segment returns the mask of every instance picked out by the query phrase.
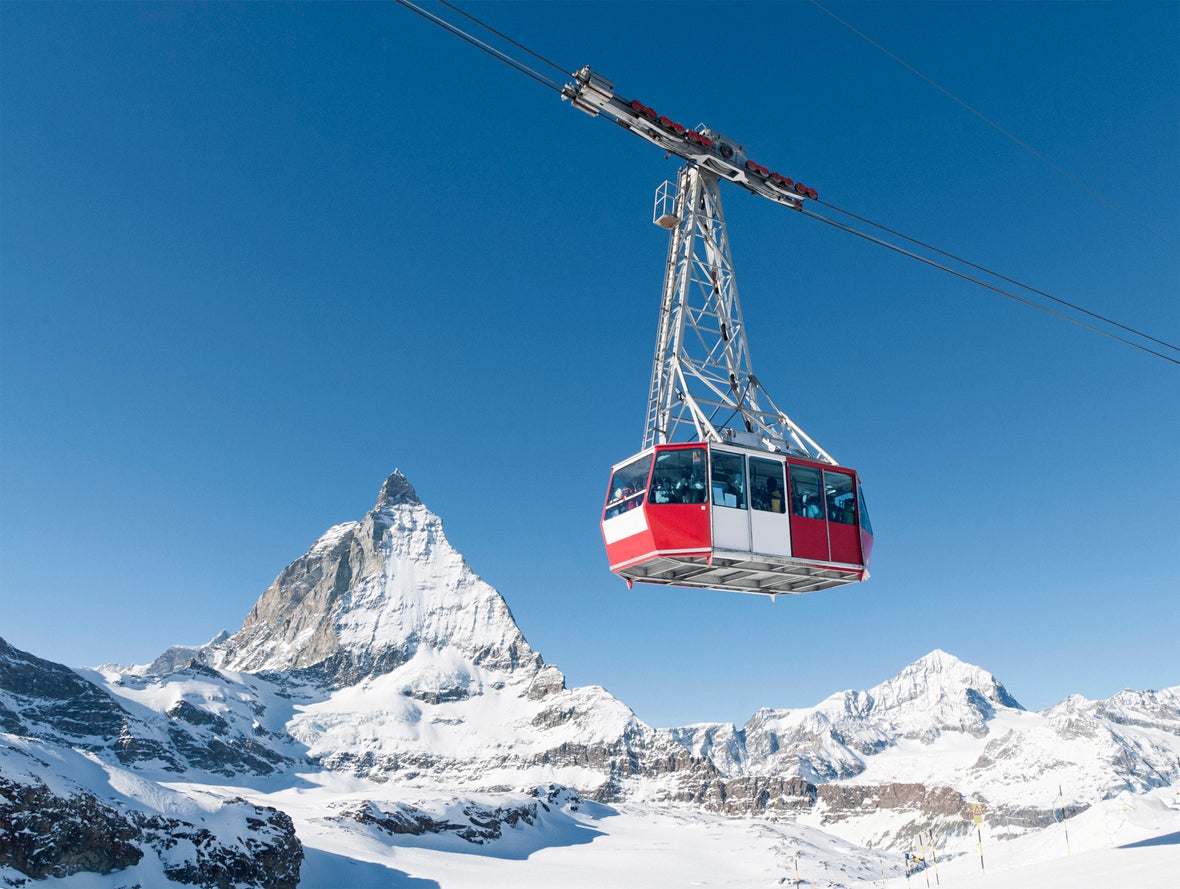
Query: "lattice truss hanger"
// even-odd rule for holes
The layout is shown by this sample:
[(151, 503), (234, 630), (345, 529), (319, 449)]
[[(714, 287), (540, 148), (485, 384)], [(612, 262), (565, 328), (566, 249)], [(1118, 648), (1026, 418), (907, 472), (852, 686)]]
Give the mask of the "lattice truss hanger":
[[(677, 187), (666, 181), (656, 192), (654, 222), (671, 231), (643, 447), (677, 441), (697, 440), (758, 445), (769, 450), (795, 453), (834, 464), (835, 460), (774, 404), (753, 373), (736, 284), (717, 175), (690, 163), (680, 171)], [(704, 128), (701, 133), (718, 144), (723, 138)]]

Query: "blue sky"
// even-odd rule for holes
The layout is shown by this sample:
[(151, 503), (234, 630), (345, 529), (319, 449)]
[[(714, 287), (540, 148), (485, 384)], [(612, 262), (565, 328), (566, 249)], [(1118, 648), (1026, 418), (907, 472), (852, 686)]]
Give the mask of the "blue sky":
[[(529, 642), (577, 684), (602, 684), (654, 725), (745, 719), (759, 707), (809, 706), (835, 690), (870, 687), (935, 647), (992, 670), (1027, 707), (1179, 683), (1180, 369), (737, 191), (724, 198), (754, 368), (771, 396), (830, 453), (862, 474), (877, 536), (872, 581), (848, 589), (782, 600), (667, 588), (628, 588), (607, 571), (597, 522), (610, 465), (639, 449), (667, 237), (649, 221), (653, 189), (678, 167), (649, 144), (563, 105), (556, 96), (394, 4), (4, 4), (0, 11), (0, 636), (41, 656), (74, 665), (148, 661), (172, 642), (197, 643), (237, 626), (273, 577), (332, 524), (362, 517), (389, 471), (401, 467), (475, 570), (504, 594)], [(815, 186), (826, 200), (1175, 344), (1180, 337), (1180, 4), (830, 4), (831, 10), (1117, 205), (1118, 213), (809, 3), (479, 3), (480, 17), (570, 70), (590, 63), (625, 96), (738, 139), (756, 159)]]

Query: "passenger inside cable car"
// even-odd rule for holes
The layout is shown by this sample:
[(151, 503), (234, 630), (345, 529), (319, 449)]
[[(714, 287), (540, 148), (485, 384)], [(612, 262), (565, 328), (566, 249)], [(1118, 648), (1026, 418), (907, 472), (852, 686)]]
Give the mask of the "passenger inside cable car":
[(660, 503), (690, 504), (708, 502), (705, 484), (704, 448), (692, 448), (683, 450), (657, 452), (655, 468), (652, 474), (653, 478), (651, 502)]
[(610, 498), (603, 517), (607, 520), (641, 505), (645, 493), (653, 455), (647, 454), (617, 470), (612, 477)]
[(745, 509), (745, 479), (743, 458), (738, 454), (715, 451), (712, 456), (712, 480), (713, 502), (718, 505), (739, 509)]

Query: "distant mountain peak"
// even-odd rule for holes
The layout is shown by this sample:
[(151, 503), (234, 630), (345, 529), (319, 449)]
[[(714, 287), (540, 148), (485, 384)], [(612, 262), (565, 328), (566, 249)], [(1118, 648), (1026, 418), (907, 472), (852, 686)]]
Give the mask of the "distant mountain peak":
[(869, 690), (873, 715), (891, 733), (895, 732), (929, 741), (945, 730), (964, 732), (981, 738), (988, 733), (988, 724), (999, 708), (1024, 709), (995, 676), (982, 668), (965, 662), (942, 650), (936, 649), (906, 667), (891, 679)]
[[(264, 592), (236, 634), (190, 652), (210, 666), (244, 672), (305, 671), (338, 687), (386, 673), (411, 660), (419, 649), (452, 649), (477, 666), (540, 669), (541, 661), (522, 636), (500, 594), (477, 577), (444, 536), (441, 519), (422, 504), (414, 488), (399, 469), (383, 482), (376, 507), (360, 521), (346, 522), (328, 529), (303, 556), (291, 563)], [(183, 666), (179, 656), (162, 658), (160, 667)]]
[(935, 649), (917, 660), (914, 664), (923, 664), (935, 669), (942, 670), (959, 666), (974, 666), (968, 664), (952, 654), (941, 649)]
[(894, 706), (907, 702), (932, 701), (932, 696), (952, 695), (956, 697), (962, 693), (973, 692), (992, 704), (1017, 709), (1024, 709), (995, 676), (981, 667), (970, 664), (941, 649), (935, 649), (906, 667), (896, 676), (870, 691), (879, 705)]
[(391, 475), (385, 480), (379, 493), (377, 504), (378, 509), (388, 506), (407, 505), (421, 505), (421, 501), (412, 485), (399, 469), (395, 469)]

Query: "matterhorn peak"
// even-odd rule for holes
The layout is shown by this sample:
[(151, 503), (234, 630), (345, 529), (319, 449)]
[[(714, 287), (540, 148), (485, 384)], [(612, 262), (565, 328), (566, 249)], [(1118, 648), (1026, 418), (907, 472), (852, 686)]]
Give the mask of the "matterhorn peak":
[(360, 521), (341, 523), (326, 531), (312, 547), (279, 574), (232, 637), (201, 649), (201, 659), (216, 667), (245, 672), (304, 670), (337, 685), (349, 685), (364, 678), (388, 673), (411, 660), (419, 652), (447, 649), (478, 667), (539, 670), (541, 661), (522, 636), (500, 594), (474, 574), (443, 534), (441, 519), (422, 504), (411, 483), (396, 469), (381, 486), (377, 506)]
[(414, 488), (404, 475), (399, 469), (395, 469), (391, 475), (386, 479), (379, 493), (377, 504), (378, 510), (388, 506), (407, 505), (421, 505), (421, 501)]

